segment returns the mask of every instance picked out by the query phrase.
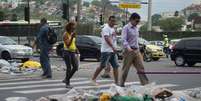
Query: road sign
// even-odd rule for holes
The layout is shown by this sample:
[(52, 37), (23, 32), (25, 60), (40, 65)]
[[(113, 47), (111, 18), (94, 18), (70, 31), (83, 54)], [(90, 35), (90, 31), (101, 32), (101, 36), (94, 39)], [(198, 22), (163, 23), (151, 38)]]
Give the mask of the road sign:
[(133, 8), (140, 9), (141, 8), (141, 4), (135, 3), (120, 3), (119, 6), (121, 8)]

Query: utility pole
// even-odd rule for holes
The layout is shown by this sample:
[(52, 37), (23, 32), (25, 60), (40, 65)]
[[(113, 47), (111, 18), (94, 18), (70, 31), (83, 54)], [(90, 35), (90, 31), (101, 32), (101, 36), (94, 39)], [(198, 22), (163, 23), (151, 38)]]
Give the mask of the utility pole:
[(152, 0), (148, 0), (148, 29), (146, 30), (151, 31), (152, 31), (152, 16), (151, 18), (152, 14)]
[(76, 20), (78, 24), (80, 21), (81, 12), (82, 6), (82, 0), (78, 0), (77, 3), (77, 13)]

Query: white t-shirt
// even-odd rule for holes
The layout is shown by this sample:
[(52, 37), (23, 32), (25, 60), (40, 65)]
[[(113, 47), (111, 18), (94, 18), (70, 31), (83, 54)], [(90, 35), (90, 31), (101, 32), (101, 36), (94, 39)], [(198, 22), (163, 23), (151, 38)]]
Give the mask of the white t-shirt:
[(113, 47), (115, 47), (116, 49), (117, 44), (116, 33), (114, 28), (112, 28), (107, 24), (105, 24), (104, 28), (103, 28), (101, 33), (102, 37), (101, 52), (113, 52), (112, 48), (110, 47), (106, 41), (104, 36), (109, 36), (112, 40)]

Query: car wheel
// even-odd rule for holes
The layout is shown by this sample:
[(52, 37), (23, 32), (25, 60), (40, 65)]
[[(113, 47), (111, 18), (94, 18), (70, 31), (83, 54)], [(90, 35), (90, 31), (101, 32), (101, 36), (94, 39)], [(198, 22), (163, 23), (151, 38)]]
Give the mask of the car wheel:
[(157, 61), (161, 58), (151, 58), (155, 61)]
[(56, 51), (57, 56), (60, 56), (61, 57), (63, 53), (63, 43), (60, 43), (58, 46), (57, 44)]
[(193, 62), (187, 62), (187, 65), (190, 67), (192, 67), (197, 63)]
[(184, 66), (185, 64), (185, 60), (183, 56), (176, 56), (175, 61), (176, 66)]
[(10, 56), (9, 52), (5, 51), (6, 52), (2, 52), (1, 58), (5, 60), (11, 60), (11, 56)]

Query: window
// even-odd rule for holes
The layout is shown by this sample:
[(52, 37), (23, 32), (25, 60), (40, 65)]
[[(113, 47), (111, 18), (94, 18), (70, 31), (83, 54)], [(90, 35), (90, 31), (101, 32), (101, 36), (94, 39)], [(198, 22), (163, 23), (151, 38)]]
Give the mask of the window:
[(187, 40), (185, 43), (185, 48), (190, 49), (199, 49), (200, 47), (200, 41), (198, 40)]

